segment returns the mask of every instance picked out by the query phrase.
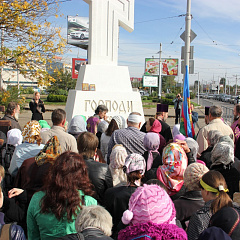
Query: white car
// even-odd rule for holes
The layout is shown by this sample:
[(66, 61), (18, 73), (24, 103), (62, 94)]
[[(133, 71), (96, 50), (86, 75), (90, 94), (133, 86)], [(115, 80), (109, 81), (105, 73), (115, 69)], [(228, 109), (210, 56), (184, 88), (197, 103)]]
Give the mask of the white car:
[(71, 38), (82, 39), (80, 40), (87, 39), (89, 38), (89, 31), (86, 29), (81, 29), (83, 30), (75, 31), (71, 32), (70, 34)]

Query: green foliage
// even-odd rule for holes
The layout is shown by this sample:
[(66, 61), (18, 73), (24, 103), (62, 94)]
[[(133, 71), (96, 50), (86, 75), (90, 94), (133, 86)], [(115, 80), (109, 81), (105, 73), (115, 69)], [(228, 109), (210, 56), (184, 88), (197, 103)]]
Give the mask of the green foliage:
[(67, 96), (70, 89), (75, 89), (77, 79), (72, 79), (71, 75), (72, 74), (66, 71), (63, 71), (63, 69), (60, 69), (52, 74), (52, 76), (55, 80), (46, 90), (48, 93), (56, 95), (63, 95)]
[(176, 98), (176, 94), (172, 93), (167, 93), (169, 94), (166, 94), (165, 98), (170, 99), (172, 100)]
[(47, 98), (47, 101), (50, 102), (66, 102), (67, 98), (67, 96), (61, 95), (57, 95), (49, 94)]
[(34, 91), (33, 87), (26, 87), (28, 88), (23, 88), (21, 92), (23, 93), (21, 94), (33, 94), (34, 92)]
[(196, 95), (195, 93), (191, 92), (190, 93), (190, 99), (194, 99)]
[(22, 109), (26, 98), (21, 96), (22, 87), (18, 88), (17, 86), (8, 86), (7, 90), (3, 90), (3, 88), (0, 93), (0, 105), (7, 107), (9, 103), (13, 101), (13, 102), (17, 102), (20, 106)]
[(153, 97), (157, 97), (158, 95), (159, 94), (155, 91), (153, 91), (151, 95)]
[(174, 105), (174, 104), (172, 100), (173, 99), (170, 99), (162, 97), (160, 101), (161, 101), (162, 104)]

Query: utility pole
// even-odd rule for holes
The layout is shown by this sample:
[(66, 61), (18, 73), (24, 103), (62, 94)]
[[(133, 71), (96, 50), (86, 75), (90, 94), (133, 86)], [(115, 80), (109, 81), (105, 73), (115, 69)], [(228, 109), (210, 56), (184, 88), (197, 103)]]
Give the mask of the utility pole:
[(199, 106), (199, 98), (200, 91), (199, 87), (200, 89), (199, 76), (199, 71), (198, 74), (198, 100), (197, 101)]
[(225, 91), (224, 91), (226, 95), (226, 81), (227, 83), (226, 72), (225, 74), (225, 83), (224, 81), (225, 85)]
[(162, 87), (162, 81), (161, 76), (162, 78), (161, 73), (162, 69), (161, 65), (162, 66), (161, 62), (162, 48), (162, 43), (160, 43), (159, 59), (159, 82), (158, 87), (159, 85), (158, 90), (158, 98), (161, 99)]
[(219, 95), (220, 87), (220, 77), (218, 75), (218, 93)]
[[(190, 47), (190, 43), (191, 25), (191, 17), (192, 19), (191, 12), (191, 0), (187, 0), (187, 11), (185, 21), (185, 48), (184, 59), (184, 63), (185, 67), (188, 66), (188, 70), (189, 68)], [(185, 79), (186, 72), (185, 71), (184, 78)]]
[(235, 95), (237, 95), (237, 73), (236, 75), (236, 84), (235, 91)]
[(228, 80), (229, 92), (229, 96), (231, 94), (230, 91), (230, 81)]

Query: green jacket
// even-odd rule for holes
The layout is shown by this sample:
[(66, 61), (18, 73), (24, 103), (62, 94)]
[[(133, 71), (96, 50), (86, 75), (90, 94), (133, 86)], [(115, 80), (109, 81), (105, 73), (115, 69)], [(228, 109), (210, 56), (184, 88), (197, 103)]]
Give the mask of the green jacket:
[[(30, 202), (27, 214), (28, 240), (49, 240), (64, 236), (68, 234), (76, 233), (75, 226), (75, 219), (73, 216), (72, 222), (68, 222), (67, 219), (61, 220), (60, 221), (56, 218), (54, 214), (50, 213), (41, 213), (40, 202), (45, 193), (41, 191), (34, 194)], [(85, 202), (85, 206), (97, 205), (97, 200), (89, 196), (85, 195), (84, 198)], [(80, 189), (79, 192), (80, 196), (84, 196), (83, 192)]]

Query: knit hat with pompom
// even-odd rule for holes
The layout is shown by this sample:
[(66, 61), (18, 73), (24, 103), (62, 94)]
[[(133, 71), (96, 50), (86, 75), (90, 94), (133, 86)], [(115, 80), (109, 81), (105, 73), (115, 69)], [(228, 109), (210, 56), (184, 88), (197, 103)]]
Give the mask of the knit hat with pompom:
[(176, 224), (175, 219), (176, 221), (176, 211), (173, 203), (166, 191), (157, 185), (148, 185), (144, 184), (143, 187), (138, 187), (136, 191), (131, 195), (129, 202), (129, 209), (124, 212), (122, 218), (122, 222), (126, 225), (130, 223), (133, 225), (139, 223), (149, 222), (150, 221), (154, 223), (159, 224), (165, 223), (166, 224)]

